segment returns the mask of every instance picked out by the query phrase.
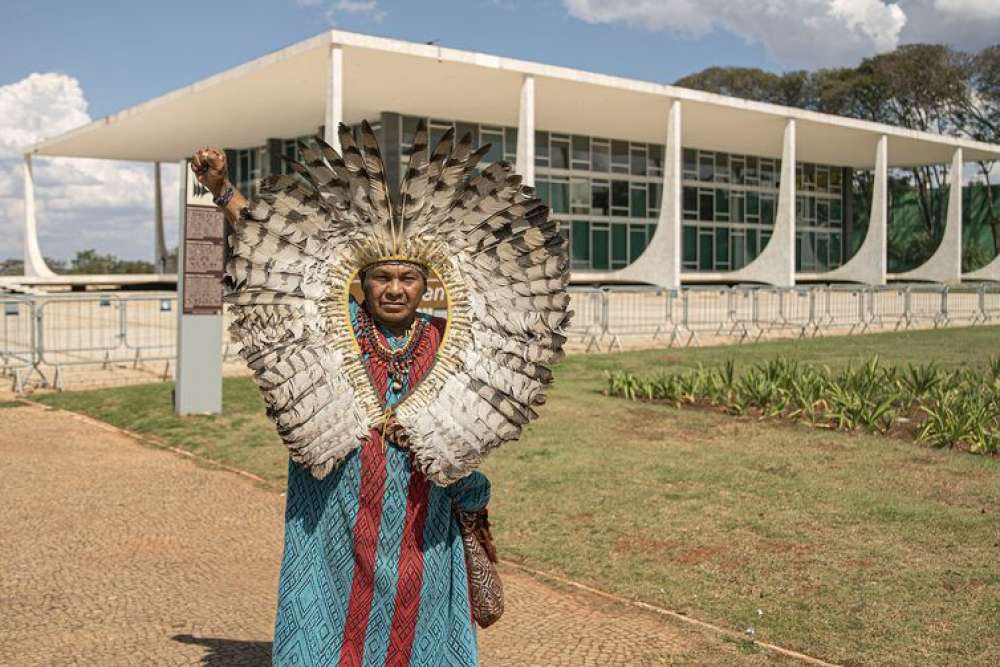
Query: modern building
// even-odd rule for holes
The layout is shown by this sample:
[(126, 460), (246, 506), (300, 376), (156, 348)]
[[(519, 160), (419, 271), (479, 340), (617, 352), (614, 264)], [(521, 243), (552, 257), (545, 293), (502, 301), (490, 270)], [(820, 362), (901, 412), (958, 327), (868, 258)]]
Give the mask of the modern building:
[[(962, 188), (950, 188), (946, 228), (939, 248), (924, 265), (902, 274), (887, 274), (887, 175), (890, 168), (942, 163), (958, 175), (966, 162), (1000, 159), (1000, 146), (674, 87), (440, 47), (335, 31), (320, 35), (28, 148), (25, 154), (25, 272), (43, 276), (47, 271), (36, 241), (31, 161), (34, 156), (63, 156), (168, 162), (183, 160), (204, 144), (227, 147), (234, 182), (250, 193), (259, 178), (286, 168), (280, 156), (296, 156), (297, 144), (319, 133), (336, 146), (336, 124), (368, 120), (378, 128), (389, 177), (396, 180), (405, 170), (411, 137), (420, 118), (429, 123), (433, 139), (451, 128), (493, 145), (486, 160), (508, 159), (549, 205), (569, 240), (574, 282), (639, 282), (671, 287), (684, 283), (755, 282), (785, 286), (808, 281), (845, 281), (879, 285), (889, 280), (1000, 280), (1000, 257), (976, 272), (961, 274)], [(868, 230), (853, 229), (851, 174), (858, 170), (873, 170)]]

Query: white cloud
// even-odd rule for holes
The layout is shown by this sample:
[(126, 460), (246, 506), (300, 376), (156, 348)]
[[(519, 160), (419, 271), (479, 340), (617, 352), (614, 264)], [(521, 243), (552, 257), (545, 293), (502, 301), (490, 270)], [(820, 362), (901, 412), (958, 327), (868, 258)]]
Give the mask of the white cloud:
[(831, 65), (854, 61), (875, 51), (891, 50), (897, 44), (906, 16), (897, 4), (886, 4), (879, 0), (744, 0), (738, 3), (728, 0), (562, 0), (570, 15), (592, 23), (622, 22), (651, 30), (671, 29), (697, 38), (718, 28), (737, 35), (749, 43), (763, 45), (773, 58), (786, 65)]
[(323, 14), (329, 25), (335, 26), (339, 17), (343, 15), (351, 15), (367, 19), (375, 23), (381, 23), (387, 14), (379, 5), (378, 0), (337, 0), (333, 2), (324, 2), (320, 0), (296, 0), (299, 7), (317, 7), (324, 6)]
[(830, 0), (829, 14), (843, 21), (847, 29), (866, 35), (872, 42), (877, 52), (888, 51), (897, 46), (900, 33), (906, 22), (906, 15), (897, 4), (886, 5), (879, 0)]
[(783, 65), (806, 68), (855, 64), (863, 57), (894, 49), (900, 44), (917, 41), (944, 42), (965, 50), (976, 50), (994, 41), (1000, 29), (1000, 0), (813, 0), (599, 0), (561, 0), (570, 15), (591, 23), (621, 23), (649, 30), (669, 30), (692, 37), (699, 37), (715, 30), (729, 32), (752, 44), (761, 44), (775, 60)]
[[(43, 255), (64, 259), (72, 257), (79, 249), (92, 248), (128, 259), (152, 260), (154, 252), (153, 219), (153, 166), (129, 162), (35, 157), (33, 161), (39, 239)], [(0, 258), (20, 258), (23, 254), (23, 169), (22, 148), (90, 122), (85, 96), (77, 80), (64, 74), (46, 73), (31, 75), (20, 81), (0, 87)], [(164, 214), (168, 246), (177, 245), (177, 167), (165, 164), (162, 169)]]
[(909, 21), (901, 37), (902, 42), (920, 42), (945, 43), (966, 51), (973, 52), (996, 43), (1000, 34), (1000, 0), (905, 0), (905, 8)]
[(943, 14), (966, 19), (979, 20), (993, 20), (1000, 19), (1000, 2), (996, 0), (934, 0), (934, 7)]

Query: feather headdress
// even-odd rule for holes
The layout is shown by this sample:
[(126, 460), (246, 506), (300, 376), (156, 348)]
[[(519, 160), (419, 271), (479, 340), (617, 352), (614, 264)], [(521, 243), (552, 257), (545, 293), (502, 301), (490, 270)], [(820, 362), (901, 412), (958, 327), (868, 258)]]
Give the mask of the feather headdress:
[(397, 422), (405, 429), (418, 466), (432, 482), (444, 486), (469, 474), (494, 447), (519, 437), (523, 425), (534, 418), (552, 378), (549, 366), (561, 358), (569, 302), (567, 246), (548, 210), (505, 161), (476, 171), (489, 146), (473, 149), (470, 135), (456, 143), (450, 130), (431, 151), (423, 123), (417, 130), (398, 205), (394, 206), (375, 133), (365, 121), (356, 142), (353, 131), (340, 125), (340, 154), (320, 139), (316, 148), (301, 145), (303, 163), (292, 163), (295, 174), (264, 178), (249, 220), (239, 223), (231, 236), (226, 275), (233, 333), (293, 460), (309, 467), (314, 477), (323, 478), (385, 420), (384, 408), (362, 364), (348, 313), (349, 285), (360, 268), (394, 257), (425, 265), (442, 280), (448, 304), (448, 324), (432, 369), (394, 409)]

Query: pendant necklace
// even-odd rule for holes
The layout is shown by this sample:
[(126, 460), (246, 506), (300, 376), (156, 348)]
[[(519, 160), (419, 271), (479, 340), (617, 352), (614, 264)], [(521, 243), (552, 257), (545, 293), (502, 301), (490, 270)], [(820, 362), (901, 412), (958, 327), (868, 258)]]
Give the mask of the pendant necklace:
[(387, 367), (389, 386), (394, 392), (400, 392), (408, 378), (414, 360), (416, 348), (422, 337), (425, 327), (425, 322), (421, 319), (416, 319), (407, 334), (406, 341), (400, 348), (392, 349), (383, 344), (376, 330), (374, 320), (366, 310), (361, 309), (360, 337), (367, 343), (366, 347), (373, 354)]

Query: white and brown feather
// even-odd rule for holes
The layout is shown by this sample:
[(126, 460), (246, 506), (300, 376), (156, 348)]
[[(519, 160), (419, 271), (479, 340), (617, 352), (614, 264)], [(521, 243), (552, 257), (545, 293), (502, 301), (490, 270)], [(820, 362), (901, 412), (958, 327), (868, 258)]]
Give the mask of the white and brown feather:
[(292, 163), (293, 173), (263, 180), (260, 200), (230, 239), (226, 298), (234, 317), (231, 329), (262, 393), (267, 409), (292, 457), (321, 479), (345, 459), (385, 416), (360, 360), (347, 314), (347, 287), (360, 266), (386, 256), (406, 256), (425, 262), (444, 282), (450, 302), (448, 329), (431, 371), (394, 410), (421, 470), (434, 483), (445, 486), (469, 474), (495, 447), (519, 437), (524, 425), (534, 419), (552, 381), (551, 365), (562, 359), (563, 331), (570, 317), (566, 244), (544, 206), (507, 163), (499, 162), (477, 171), (489, 146), (474, 148), (469, 135), (456, 142), (450, 130), (432, 149), (425, 126), (419, 126), (395, 211), (375, 131), (365, 122), (357, 135), (344, 125), (339, 128), (341, 152), (318, 140), (317, 147), (302, 146), (302, 163)]

